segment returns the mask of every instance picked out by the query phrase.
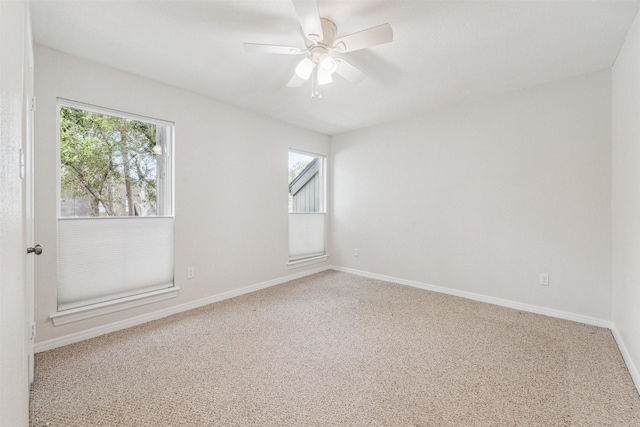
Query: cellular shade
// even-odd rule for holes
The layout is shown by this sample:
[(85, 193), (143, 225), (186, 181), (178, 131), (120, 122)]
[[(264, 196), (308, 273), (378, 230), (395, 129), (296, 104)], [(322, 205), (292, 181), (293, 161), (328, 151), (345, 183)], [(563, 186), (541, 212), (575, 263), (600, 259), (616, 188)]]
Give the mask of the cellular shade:
[(289, 213), (289, 260), (294, 260), (306, 258), (325, 254), (325, 213)]
[(111, 218), (58, 219), (58, 260), (57, 271), (58, 311), (66, 310), (152, 291), (172, 287), (174, 270), (174, 217), (117, 217)]

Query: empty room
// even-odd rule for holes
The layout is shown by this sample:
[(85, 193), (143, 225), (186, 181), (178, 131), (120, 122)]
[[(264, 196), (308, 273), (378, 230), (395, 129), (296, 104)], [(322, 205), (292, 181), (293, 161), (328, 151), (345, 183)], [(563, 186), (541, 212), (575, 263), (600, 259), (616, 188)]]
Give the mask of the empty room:
[(0, 426), (8, 426), (491, 426), (640, 426), (640, 0), (513, 1), (305, 0), (108, 1), (0, 0), (0, 218)]

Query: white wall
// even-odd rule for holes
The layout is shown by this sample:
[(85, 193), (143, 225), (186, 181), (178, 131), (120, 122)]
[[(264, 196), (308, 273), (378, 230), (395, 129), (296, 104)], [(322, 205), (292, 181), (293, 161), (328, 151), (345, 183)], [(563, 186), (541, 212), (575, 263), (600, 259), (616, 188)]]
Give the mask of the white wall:
[(26, 77), (24, 68), (28, 30), (26, 24), (27, 11), (26, 2), (0, 2), (0, 209), (0, 416), (0, 426), (26, 426), (28, 422), (28, 380), (25, 289), (26, 246), (23, 233), (23, 190), (20, 172), (19, 152), (23, 142), (25, 118), (24, 88)]
[(612, 75), (612, 135), (613, 193), (612, 197), (613, 235), (613, 318), (620, 337), (623, 342), (623, 352), (626, 356), (628, 365), (638, 388), (640, 389), (640, 377), (638, 373), (640, 366), (640, 18), (637, 17), (614, 64)]
[[(413, 118), (333, 137), (331, 165), (333, 175), (331, 249), (334, 264), (359, 270), (605, 320), (611, 320), (611, 81), (609, 69), (423, 115)], [(550, 287), (537, 284), (540, 272), (550, 274)], [(353, 256), (353, 248), (359, 248), (359, 257)]]
[[(305, 130), (219, 103), (207, 98), (73, 57), (41, 46), (35, 47), (37, 109), (36, 116), (36, 238), (47, 250), (38, 260), (36, 271), (36, 301), (35, 314), (40, 342), (240, 288), (287, 276), (305, 269), (288, 270), (287, 207), (288, 151), (290, 147), (329, 156), (329, 137)], [(175, 122), (175, 194), (175, 259), (176, 285), (182, 289), (178, 298), (70, 324), (54, 327), (48, 318), (56, 309), (56, 96), (68, 99)], [(195, 279), (186, 280), (186, 266), (195, 266)]]

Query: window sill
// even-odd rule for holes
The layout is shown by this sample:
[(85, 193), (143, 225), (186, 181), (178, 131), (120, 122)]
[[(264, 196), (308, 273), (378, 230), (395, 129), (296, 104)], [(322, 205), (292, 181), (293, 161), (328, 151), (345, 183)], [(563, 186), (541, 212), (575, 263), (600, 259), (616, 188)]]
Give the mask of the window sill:
[(174, 287), (118, 299), (76, 308), (54, 313), (50, 316), (55, 326), (58, 326), (98, 316), (123, 310), (156, 302), (177, 297), (180, 288)]
[(291, 261), (287, 263), (288, 269), (290, 270), (324, 262), (328, 260), (329, 256), (328, 254), (324, 254), (319, 256)]

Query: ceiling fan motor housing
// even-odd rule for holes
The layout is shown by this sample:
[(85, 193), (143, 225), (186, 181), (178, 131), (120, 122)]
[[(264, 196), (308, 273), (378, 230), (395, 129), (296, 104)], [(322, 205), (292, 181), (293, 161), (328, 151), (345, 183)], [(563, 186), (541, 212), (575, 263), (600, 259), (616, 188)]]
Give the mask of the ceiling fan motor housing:
[(307, 47), (311, 49), (314, 46), (322, 46), (326, 48), (332, 47), (335, 40), (336, 35), (337, 31), (337, 27), (335, 23), (328, 19), (324, 18), (320, 18), (321, 25), (323, 34), (323, 40), (311, 40), (303, 31), (302, 33), (305, 39), (308, 40)]
[(333, 45), (337, 31), (337, 26), (331, 20), (324, 18), (320, 18), (324, 38), (321, 40), (316, 42), (312, 41), (307, 45), (311, 59), (313, 63), (319, 65), (323, 72), (331, 74), (336, 70), (337, 64), (335, 60), (328, 52), (328, 51)]

